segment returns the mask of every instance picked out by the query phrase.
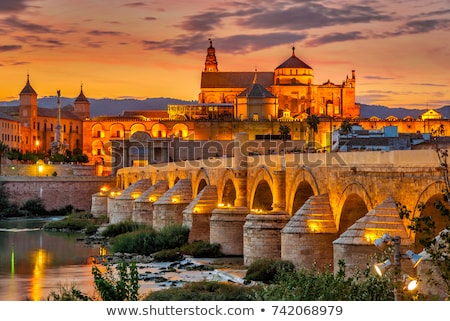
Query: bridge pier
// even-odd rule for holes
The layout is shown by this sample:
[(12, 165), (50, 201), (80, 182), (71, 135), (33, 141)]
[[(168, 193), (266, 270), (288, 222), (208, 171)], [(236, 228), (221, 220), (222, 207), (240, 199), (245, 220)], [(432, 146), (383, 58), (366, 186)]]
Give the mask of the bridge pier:
[(188, 241), (191, 242), (200, 240), (210, 242), (210, 219), (212, 212), (217, 206), (217, 187), (214, 185), (206, 185), (197, 196), (183, 211), (183, 225), (184, 225), (190, 228), (189, 238)]
[(220, 207), (213, 210), (210, 220), (210, 243), (219, 243), (221, 246), (220, 250), (223, 255), (238, 256), (243, 256), (243, 227), (245, 223), (246, 217), (250, 211), (247, 207)]
[(267, 214), (250, 214), (246, 216), (244, 227), (244, 244), (243, 248), (244, 260), (244, 265), (251, 265), (256, 259), (265, 258), (281, 259), (281, 237), (280, 232), (290, 219), (289, 215), (282, 211), (277, 212), (272, 211)]
[(133, 205), (134, 201), (146, 190), (150, 187), (152, 183), (150, 179), (142, 179), (131, 185), (127, 188), (119, 195), (113, 199), (112, 198), (110, 204), (110, 223), (115, 224), (123, 221), (132, 219)]
[(302, 207), (296, 213), (281, 231), (282, 252), (280, 257), (284, 260), (289, 260), (299, 269), (309, 269), (314, 266), (321, 270), (332, 267), (333, 263), (333, 247), (332, 243), (337, 237), (337, 229), (336, 225), (329, 201), (328, 194), (322, 194), (309, 197)]
[(158, 181), (148, 189), (137, 199), (133, 202), (132, 221), (134, 222), (146, 224), (152, 226), (153, 224), (153, 204), (169, 189), (167, 180), (161, 180), (163, 181)]
[(101, 191), (97, 193), (92, 195), (91, 213), (94, 217), (98, 217), (102, 215), (106, 215), (108, 211), (108, 193)]
[(153, 227), (156, 229), (161, 229), (166, 226), (173, 225), (179, 225), (183, 224), (183, 211), (189, 204), (192, 200), (192, 184), (190, 179), (181, 179), (171, 188), (162, 195), (153, 205)]
[[(334, 270), (336, 273), (339, 269), (339, 261), (344, 260), (346, 269), (346, 275), (351, 276), (358, 271), (364, 271), (368, 264), (376, 263), (376, 255), (381, 256), (381, 251), (372, 243), (377, 239), (381, 237), (384, 233), (389, 233), (392, 237), (399, 236), (401, 240), (401, 252), (404, 253), (411, 247), (412, 243), (404, 224), (400, 218), (396, 204), (392, 197), (388, 197), (387, 199), (367, 213), (366, 215), (359, 219), (343, 233), (333, 242), (334, 256)], [(412, 275), (415, 274), (408, 259), (402, 258), (402, 271)]]

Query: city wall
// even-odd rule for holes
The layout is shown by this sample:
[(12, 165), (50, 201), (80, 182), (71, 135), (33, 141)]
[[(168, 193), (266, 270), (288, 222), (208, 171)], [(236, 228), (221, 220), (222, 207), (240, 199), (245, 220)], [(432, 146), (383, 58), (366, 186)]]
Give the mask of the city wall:
[(101, 187), (113, 188), (115, 185), (115, 177), (103, 177), (91, 176), (79, 177), (75, 176), (69, 177), (54, 177), (50, 176), (40, 177), (10, 176), (2, 176), (0, 179), (0, 184), (5, 184), (6, 190), (8, 192), (10, 201), (20, 206), (26, 201), (37, 197), (42, 198), (44, 204), (47, 210), (58, 209), (70, 205), (74, 206), (77, 209), (90, 211), (92, 203), (92, 195), (100, 191)]

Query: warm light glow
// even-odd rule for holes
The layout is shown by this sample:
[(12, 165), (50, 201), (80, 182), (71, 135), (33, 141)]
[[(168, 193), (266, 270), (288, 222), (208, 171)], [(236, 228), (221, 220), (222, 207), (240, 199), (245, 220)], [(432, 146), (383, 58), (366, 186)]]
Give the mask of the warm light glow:
[(45, 249), (40, 248), (33, 253), (34, 265), (33, 273), (31, 281), (31, 300), (38, 301), (42, 299), (42, 292), (41, 288), (42, 286), (43, 276), (46, 265), (49, 261), (49, 256)]
[(38, 168), (38, 172), (41, 174), (43, 171), (43, 165), (39, 165)]
[(135, 199), (139, 198), (141, 194), (141, 192), (133, 192), (131, 195), (132, 198)]
[(308, 221), (307, 224), (310, 231), (314, 233), (319, 231), (319, 224), (318, 226), (317, 222), (312, 221)]
[(155, 200), (154, 196), (150, 196), (148, 200), (150, 201), (148, 202), (153, 202), (151, 203), (155, 202)]
[(176, 204), (174, 203), (179, 203), (179, 201), (180, 201), (178, 197), (172, 197), (171, 202), (172, 200), (172, 203)]
[(224, 204), (223, 203), (219, 203), (218, 206), (219, 207), (224, 207)]
[(389, 259), (385, 261), (375, 264), (374, 267), (375, 272), (380, 276), (383, 276), (384, 274), (392, 265), (391, 261)]

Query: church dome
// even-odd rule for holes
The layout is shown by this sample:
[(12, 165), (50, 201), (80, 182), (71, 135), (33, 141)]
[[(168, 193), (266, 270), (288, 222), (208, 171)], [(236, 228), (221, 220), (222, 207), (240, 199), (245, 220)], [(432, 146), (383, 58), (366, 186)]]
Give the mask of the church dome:
[(292, 69), (312, 69), (309, 65), (304, 62), (295, 55), (295, 47), (293, 47), (292, 50), (292, 55), (284, 62), (275, 69), (283, 69), (287, 68)]

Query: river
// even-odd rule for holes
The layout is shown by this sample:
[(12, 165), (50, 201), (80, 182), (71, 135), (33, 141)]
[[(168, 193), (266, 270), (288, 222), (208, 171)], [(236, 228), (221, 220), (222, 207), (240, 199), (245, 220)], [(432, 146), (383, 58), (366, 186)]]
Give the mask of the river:
[(90, 257), (99, 254), (100, 247), (85, 245), (83, 241), (76, 241), (82, 235), (75, 233), (68, 233), (43, 231), (42, 226), (49, 220), (37, 219), (20, 219), (16, 220), (0, 220), (0, 301), (18, 301), (27, 300), (36, 301), (47, 300), (47, 296), (53, 291), (57, 290), (60, 285), (68, 286), (75, 285), (83, 292), (92, 295), (94, 290), (93, 279), (91, 272), (92, 265)]

